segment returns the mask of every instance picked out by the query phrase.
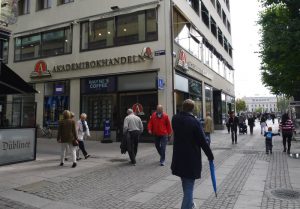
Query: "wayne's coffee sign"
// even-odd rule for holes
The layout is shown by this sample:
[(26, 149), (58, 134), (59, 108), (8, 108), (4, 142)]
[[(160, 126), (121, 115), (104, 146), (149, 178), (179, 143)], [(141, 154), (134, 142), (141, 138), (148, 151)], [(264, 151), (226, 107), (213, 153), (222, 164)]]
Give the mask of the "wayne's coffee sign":
[(110, 76), (112, 77), (95, 77), (83, 79), (81, 81), (81, 92), (84, 93), (94, 93), (101, 92), (103, 93), (108, 92), (112, 92), (116, 91), (116, 77)]

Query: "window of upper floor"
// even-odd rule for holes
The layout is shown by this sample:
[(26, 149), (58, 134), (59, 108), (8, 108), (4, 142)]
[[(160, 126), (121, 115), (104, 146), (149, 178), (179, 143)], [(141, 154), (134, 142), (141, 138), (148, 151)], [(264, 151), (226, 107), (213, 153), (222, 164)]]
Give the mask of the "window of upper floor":
[(187, 0), (189, 5), (192, 7), (197, 14), (198, 16), (199, 14), (199, 0)]
[(209, 20), (209, 14), (208, 10), (204, 4), (205, 3), (201, 2), (201, 15), (203, 23), (209, 28), (209, 23), (210, 25)]
[(74, 0), (57, 0), (57, 5), (60, 5), (74, 2)]
[(140, 43), (158, 40), (157, 17), (157, 13), (155, 8), (150, 10), (146, 10), (105, 19), (81, 23), (81, 51), (91, 50), (111, 47), (115, 46), (119, 46)]
[(216, 7), (216, 0), (211, 0), (212, 5), (215, 7)]
[(226, 5), (228, 9), (229, 12), (230, 10), (230, 0), (226, 0)]
[(18, 3), (18, 14), (19, 16), (23, 15), (31, 13), (30, 12), (30, 0), (19, 0)]
[(38, 11), (46, 9), (51, 8), (52, 4), (52, 0), (36, 0), (36, 10)]
[(227, 19), (227, 28), (229, 33), (231, 34), (231, 25), (229, 21)]
[(210, 15), (210, 24), (211, 32), (217, 39), (217, 26), (215, 21)]
[(55, 56), (72, 53), (72, 27), (67, 27), (48, 31), (42, 32), (27, 36), (19, 37), (15, 38), (14, 61), (22, 61), (40, 58)]
[(218, 26), (218, 39), (219, 43), (223, 46), (223, 34), (220, 28)]
[(222, 12), (220, 11), (222, 11), (220, 2), (217, 0), (216, 3), (217, 8), (216, 6), (217, 10), (217, 12), (220, 17), (222, 17)]
[(222, 11), (222, 19), (225, 26), (226, 26), (227, 22), (227, 17), (223, 9)]

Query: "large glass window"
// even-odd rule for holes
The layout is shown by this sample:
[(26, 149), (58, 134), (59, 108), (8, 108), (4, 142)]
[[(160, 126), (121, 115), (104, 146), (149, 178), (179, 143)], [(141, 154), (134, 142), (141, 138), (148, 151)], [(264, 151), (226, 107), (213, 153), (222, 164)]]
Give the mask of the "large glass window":
[(188, 0), (189, 5), (193, 8), (195, 12), (199, 15), (199, 0)]
[(67, 109), (69, 109), (69, 91), (70, 85), (69, 81), (57, 81), (55, 82), (51, 82), (45, 83), (44, 90), (44, 126), (57, 127), (58, 125), (59, 120), (63, 119), (63, 111)]
[(2, 48), (3, 52), (2, 50), (3, 63), (8, 63), (8, 56), (9, 44), (9, 40), (3, 40), (3, 50)]
[(220, 28), (218, 26), (218, 39), (219, 43), (223, 46), (223, 34)]
[(205, 85), (205, 101), (206, 113), (210, 113), (212, 117), (212, 111), (213, 105), (212, 103), (213, 91), (211, 86)]
[(54, 56), (63, 54), (67, 54), (72, 52), (72, 29), (69, 27), (65, 28), (36, 34), (29, 36), (23, 37), (19, 37), (15, 39), (15, 61), (19, 61), (32, 59), (44, 57)]
[(217, 13), (218, 13), (221, 18), (222, 16), (221, 9), (221, 5), (219, 1), (217, 0)]
[(115, 46), (125, 45), (157, 40), (158, 37), (157, 32), (157, 24), (156, 9), (141, 11), (134, 13), (122, 15), (107, 19), (103, 19), (90, 22), (85, 22), (81, 24), (81, 50), (89, 50), (98, 49)]
[(217, 36), (217, 26), (215, 21), (211, 16), (210, 19), (211, 32), (216, 38)]

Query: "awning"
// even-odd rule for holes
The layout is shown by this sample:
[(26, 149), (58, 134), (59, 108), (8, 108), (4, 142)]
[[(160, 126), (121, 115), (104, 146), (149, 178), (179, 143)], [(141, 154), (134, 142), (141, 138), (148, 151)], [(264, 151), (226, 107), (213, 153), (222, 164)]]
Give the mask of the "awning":
[(15, 94), (23, 94), (38, 93), (33, 87), (26, 82), (18, 75), (11, 69), (6, 65), (2, 63), (1, 62), (0, 79), (0, 95)]

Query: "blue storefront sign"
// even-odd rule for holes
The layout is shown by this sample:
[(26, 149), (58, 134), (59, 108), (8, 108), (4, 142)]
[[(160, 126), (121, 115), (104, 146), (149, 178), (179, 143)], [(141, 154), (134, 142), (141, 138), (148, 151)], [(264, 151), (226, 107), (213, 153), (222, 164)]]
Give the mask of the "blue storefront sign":
[(81, 92), (84, 93), (97, 93), (101, 92), (103, 93), (108, 92), (112, 92), (116, 90), (116, 77), (110, 76), (112, 77), (94, 77), (90, 78), (82, 79), (81, 84)]
[(104, 131), (103, 129), (104, 133), (104, 138), (103, 136), (104, 139), (109, 138), (110, 138), (111, 133), (110, 128), (110, 121), (109, 120), (105, 120), (104, 123)]

